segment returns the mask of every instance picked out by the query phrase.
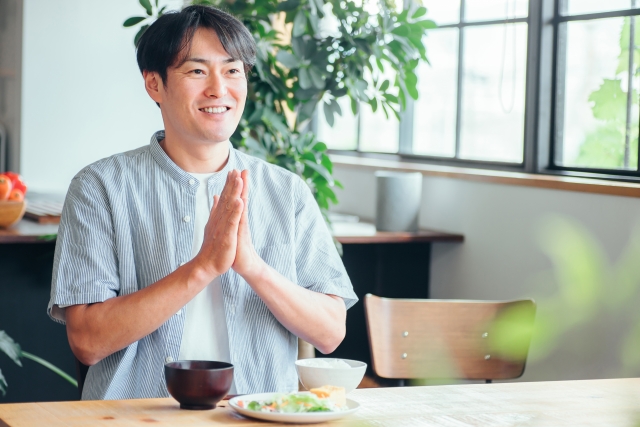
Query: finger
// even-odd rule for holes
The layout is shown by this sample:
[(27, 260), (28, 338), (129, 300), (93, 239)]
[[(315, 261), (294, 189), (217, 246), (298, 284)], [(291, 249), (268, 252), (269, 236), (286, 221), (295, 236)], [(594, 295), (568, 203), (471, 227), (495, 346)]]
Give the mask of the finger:
[(241, 177), (243, 182), (243, 186), (241, 196), (244, 206), (242, 216), (240, 222), (240, 227), (244, 227), (248, 225), (248, 210), (249, 202), (248, 204), (249, 184), (249, 170), (242, 170)]
[(237, 235), (237, 231), (242, 213), (244, 205), (242, 199), (236, 198), (231, 204), (231, 208), (229, 212), (229, 216), (227, 220), (230, 227), (227, 229), (227, 233), (231, 235)]
[(241, 197), (245, 203), (245, 206), (248, 199), (249, 187), (249, 180), (248, 182), (249, 175), (249, 171), (244, 169), (241, 173), (241, 178), (243, 182), (243, 187), (241, 195)]
[(233, 186), (232, 175), (233, 171), (229, 171), (227, 175), (226, 181), (220, 196), (223, 201), (224, 201), (228, 199), (228, 194), (231, 190)]
[(220, 197), (219, 195), (214, 195), (213, 205), (212, 207), (212, 211), (215, 210), (219, 203)]
[(234, 184), (233, 192), (230, 196), (229, 200), (225, 203), (226, 207), (227, 210), (231, 210), (234, 208), (233, 203), (234, 205), (236, 199), (240, 199), (241, 201), (241, 197), (243, 185), (242, 179), (239, 177), (237, 177), (234, 182), (235, 186)]

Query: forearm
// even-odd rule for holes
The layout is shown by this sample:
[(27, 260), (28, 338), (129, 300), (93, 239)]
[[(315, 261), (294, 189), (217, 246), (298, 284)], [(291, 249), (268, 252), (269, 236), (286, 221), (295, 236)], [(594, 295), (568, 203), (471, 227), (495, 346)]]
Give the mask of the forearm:
[(323, 353), (330, 353), (341, 343), (345, 336), (346, 308), (343, 300), (339, 297), (315, 292), (304, 288), (295, 284), (269, 266), (265, 262), (259, 269), (244, 277), (247, 282), (258, 295), (277, 319), (292, 333), (310, 343)]
[(157, 282), (131, 294), (113, 298), (101, 303), (71, 306), (66, 308), (67, 332), (71, 348), (78, 359), (85, 364), (92, 365), (113, 353), (126, 347), (156, 330), (207, 285), (211, 281), (203, 276), (191, 261)]

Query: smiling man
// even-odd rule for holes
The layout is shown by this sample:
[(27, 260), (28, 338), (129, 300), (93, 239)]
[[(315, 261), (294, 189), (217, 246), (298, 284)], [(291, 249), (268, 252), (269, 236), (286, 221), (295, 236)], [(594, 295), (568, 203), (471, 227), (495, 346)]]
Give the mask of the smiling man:
[(240, 393), (296, 390), (297, 337), (303, 338), (324, 353), (331, 353), (344, 338), (346, 309), (358, 301), (313, 196), (304, 182), (296, 175), (235, 150), (228, 141), (241, 119), (247, 95), (247, 75), (255, 61), (255, 43), (239, 20), (213, 7), (193, 6), (160, 17), (141, 37), (137, 55), (148, 95), (159, 105), (166, 130), (155, 133), (147, 146), (98, 161), (79, 172), (70, 185), (63, 212), (56, 249), (49, 315), (66, 324), (70, 346), (79, 360), (90, 367), (83, 391), (83, 399), (118, 399), (168, 396), (164, 378), (164, 364), (177, 359), (229, 361), (234, 364), (234, 392)]

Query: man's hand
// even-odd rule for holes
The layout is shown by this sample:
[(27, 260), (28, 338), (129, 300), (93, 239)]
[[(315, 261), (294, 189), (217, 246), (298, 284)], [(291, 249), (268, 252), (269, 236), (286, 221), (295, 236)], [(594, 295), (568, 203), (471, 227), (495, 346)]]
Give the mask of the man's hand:
[(242, 217), (244, 204), (241, 196), (243, 192), (243, 179), (238, 171), (234, 170), (228, 174), (225, 186), (220, 196), (214, 196), (214, 202), (209, 219), (205, 227), (203, 245), (193, 261), (206, 280), (210, 281), (226, 272), (233, 265), (238, 245), (238, 229)]
[(263, 260), (258, 255), (253, 245), (249, 226), (248, 207), (249, 187), (248, 170), (244, 170), (241, 174), (243, 184), (241, 196), (244, 207), (238, 228), (238, 239), (235, 259), (232, 268), (246, 280), (252, 275), (259, 274), (260, 269), (264, 264)]

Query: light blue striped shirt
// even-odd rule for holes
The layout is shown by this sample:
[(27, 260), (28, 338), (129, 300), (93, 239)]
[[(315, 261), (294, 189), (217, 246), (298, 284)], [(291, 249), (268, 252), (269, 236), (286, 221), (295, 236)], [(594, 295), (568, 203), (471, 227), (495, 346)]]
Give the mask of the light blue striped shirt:
[[(192, 257), (196, 195), (199, 182), (172, 162), (160, 146), (164, 131), (155, 133), (149, 145), (101, 160), (81, 170), (72, 181), (65, 202), (55, 251), (51, 297), (47, 311), (54, 320), (64, 322), (63, 310), (56, 306), (95, 303), (135, 292), (166, 276)], [(210, 196), (221, 193), (229, 169), (250, 170), (249, 222), (254, 246), (264, 261), (294, 283), (316, 292), (341, 296), (349, 309), (357, 299), (328, 229), (308, 186), (297, 175), (231, 148), (227, 165), (207, 181)], [(294, 363), (297, 357), (297, 338), (280, 323), (241, 276), (229, 269), (221, 278), (231, 360), (235, 368), (234, 381), (238, 393), (297, 390), (297, 377)], [(165, 360), (178, 359), (185, 317), (184, 309), (173, 316), (154, 332), (89, 368), (82, 399), (114, 399), (168, 397), (164, 376)]]

